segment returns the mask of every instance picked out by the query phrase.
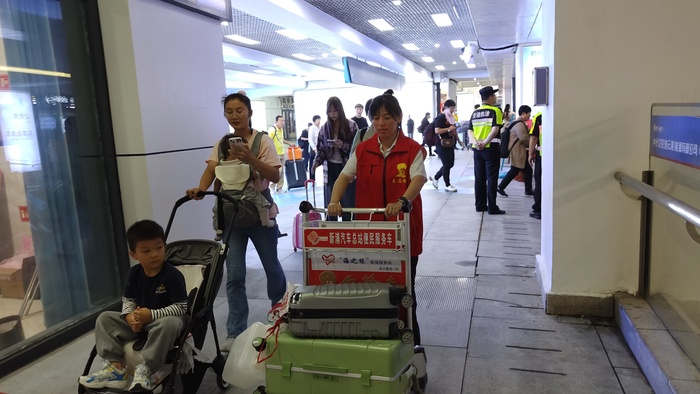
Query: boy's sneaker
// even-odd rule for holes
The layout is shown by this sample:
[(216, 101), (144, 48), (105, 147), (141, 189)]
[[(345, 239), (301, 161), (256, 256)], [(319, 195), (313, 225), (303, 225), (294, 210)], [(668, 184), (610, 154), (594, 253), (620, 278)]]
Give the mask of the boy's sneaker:
[(457, 192), (458, 190), (452, 185), (448, 185), (445, 189), (446, 191), (451, 192)]
[(151, 379), (151, 372), (149, 368), (144, 364), (139, 364), (135, 369), (134, 373), (134, 377), (129, 391), (133, 392), (150, 391), (152, 390)]
[(438, 189), (439, 185), (437, 180), (432, 176), (430, 176), (429, 179), (432, 183), (433, 187), (436, 189)]
[(105, 360), (105, 363), (102, 370), (89, 375), (79, 377), (79, 383), (83, 386), (89, 388), (103, 388), (124, 389), (128, 384), (128, 378), (126, 368), (119, 370), (114, 367), (111, 363)]

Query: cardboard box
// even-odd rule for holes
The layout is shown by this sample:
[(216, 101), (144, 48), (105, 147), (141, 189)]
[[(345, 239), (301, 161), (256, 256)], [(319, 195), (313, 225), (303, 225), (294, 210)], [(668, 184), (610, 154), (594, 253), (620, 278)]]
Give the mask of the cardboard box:
[(35, 269), (35, 263), (34, 256), (25, 256), (19, 255), (5, 260), (0, 263), (0, 292), (4, 298), (14, 298), (23, 299), (28, 288), (31, 277)]
[(21, 268), (9, 267), (4, 267), (0, 264), (0, 292), (4, 298), (17, 298), (22, 299), (25, 295), (25, 290), (23, 277)]

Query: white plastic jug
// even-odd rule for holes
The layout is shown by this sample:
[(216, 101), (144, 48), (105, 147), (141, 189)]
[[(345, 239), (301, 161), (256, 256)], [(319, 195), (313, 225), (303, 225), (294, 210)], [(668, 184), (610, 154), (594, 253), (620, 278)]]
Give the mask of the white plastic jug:
[(265, 384), (265, 363), (257, 363), (258, 351), (253, 347), (253, 342), (257, 337), (265, 338), (267, 334), (266, 330), (272, 326), (258, 322), (255, 322), (237, 337), (233, 343), (222, 374), (224, 380), (229, 383), (239, 388), (246, 389)]

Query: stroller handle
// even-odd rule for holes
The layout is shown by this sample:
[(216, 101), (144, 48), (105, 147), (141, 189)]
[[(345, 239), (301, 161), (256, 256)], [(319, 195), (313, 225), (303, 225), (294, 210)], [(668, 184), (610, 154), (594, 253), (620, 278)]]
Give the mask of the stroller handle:
[[(237, 212), (239, 208), (237, 202), (234, 198), (227, 194), (213, 191), (201, 191), (197, 193), (197, 197), (202, 197), (208, 195), (212, 195), (220, 199), (225, 199), (233, 204), (234, 212)], [(172, 210), (165, 232), (166, 240), (171, 228), (177, 209), (185, 203), (193, 199), (186, 195), (185, 196), (177, 200)]]

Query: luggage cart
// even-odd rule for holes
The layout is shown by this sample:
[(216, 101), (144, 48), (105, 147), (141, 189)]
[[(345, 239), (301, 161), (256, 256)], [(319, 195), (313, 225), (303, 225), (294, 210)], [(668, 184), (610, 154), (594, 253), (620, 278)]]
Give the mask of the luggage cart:
[[(404, 341), (413, 341), (411, 309), (413, 305), (413, 296), (410, 285), (410, 215), (406, 212), (400, 213), (395, 219), (391, 218), (385, 221), (372, 221), (372, 216), (384, 214), (385, 208), (344, 208), (343, 211), (352, 214), (353, 221), (338, 221), (309, 220), (310, 212), (327, 214), (327, 209), (314, 207), (306, 200), (300, 204), (303, 220), (301, 225), (303, 254), (303, 285), (339, 284), (346, 283), (388, 283), (405, 291), (410, 297), (402, 299), (401, 319), (406, 323), (407, 330), (401, 335)], [(361, 220), (353, 220), (360, 215)], [(403, 337), (410, 334), (410, 338)]]

